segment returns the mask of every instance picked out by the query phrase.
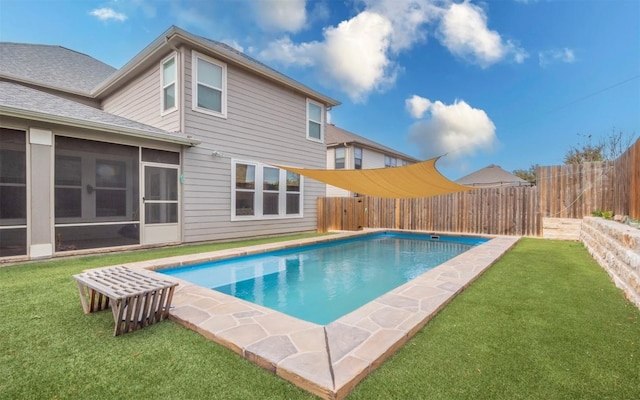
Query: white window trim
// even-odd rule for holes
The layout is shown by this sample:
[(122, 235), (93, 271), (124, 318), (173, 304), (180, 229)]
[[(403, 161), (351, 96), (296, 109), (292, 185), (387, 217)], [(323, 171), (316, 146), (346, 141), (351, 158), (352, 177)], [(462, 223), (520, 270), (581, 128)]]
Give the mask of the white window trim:
[[(179, 74), (179, 63), (178, 54), (174, 52), (170, 55), (161, 61), (160, 66), (160, 115), (164, 116), (176, 111), (179, 109), (180, 99), (180, 94), (178, 78)], [(167, 86), (164, 81), (164, 65), (172, 59), (174, 59), (175, 73), (174, 79), (175, 103), (174, 107), (169, 108), (165, 110), (164, 97), (164, 91)]]
[[(217, 117), (227, 119), (227, 66), (224, 62), (219, 61), (200, 53), (193, 51), (192, 54), (192, 62), (191, 66), (192, 72), (192, 110)], [(221, 112), (218, 112), (197, 106), (198, 75), (197, 64), (198, 59), (202, 59), (202, 60), (218, 66), (222, 68), (222, 89), (221, 100)]]
[[(304, 217), (304, 177), (300, 174), (300, 190), (296, 192), (287, 192), (286, 187), (286, 170), (279, 169), (280, 173), (279, 202), (278, 200), (279, 214), (275, 215), (263, 215), (263, 172), (265, 167), (274, 168), (276, 167), (252, 161), (248, 161), (231, 159), (231, 202), (230, 213), (231, 221), (250, 221), (263, 220), (286, 219), (296, 219)], [(255, 196), (254, 201), (254, 215), (242, 216), (235, 215), (236, 193), (236, 164), (243, 164), (255, 166), (255, 188), (253, 191)], [(287, 193), (294, 193), (299, 194), (299, 214), (286, 214), (286, 197)]]
[[(325, 133), (325, 108), (323, 104), (317, 102), (310, 99), (306, 99), (306, 121), (305, 119), (306, 127), (306, 137), (307, 139), (315, 142), (324, 143)], [(309, 104), (313, 104), (319, 106), (321, 109), (321, 120), (317, 121), (311, 120), (312, 121), (320, 124), (320, 138), (318, 139), (310, 136), (309, 127), (310, 116), (309, 113)]]

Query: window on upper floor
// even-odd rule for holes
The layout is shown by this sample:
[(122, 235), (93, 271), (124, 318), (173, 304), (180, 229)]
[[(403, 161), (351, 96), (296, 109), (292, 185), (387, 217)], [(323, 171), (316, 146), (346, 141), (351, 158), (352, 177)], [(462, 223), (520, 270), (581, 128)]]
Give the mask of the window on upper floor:
[(339, 148), (335, 148), (335, 161), (334, 168), (337, 169), (344, 169), (345, 167), (345, 150), (344, 146)]
[(237, 161), (233, 161), (232, 169), (233, 173), (232, 180), (233, 185), (232, 195), (235, 206), (232, 210), (232, 220), (296, 217), (302, 216), (301, 208), (302, 184), (300, 175), (280, 169), (259, 164)]
[(226, 84), (227, 68), (225, 64), (195, 52), (193, 54), (192, 67), (193, 71), (192, 106), (194, 110), (225, 118), (227, 113), (226, 106)]
[(177, 67), (176, 63), (177, 57), (174, 55), (163, 61), (161, 66), (162, 104), (161, 113), (164, 114), (173, 111), (177, 109), (177, 98), (178, 94), (177, 89)]
[(363, 152), (362, 148), (355, 147), (354, 150), (354, 168), (357, 169), (362, 169), (362, 158)]
[(321, 104), (308, 99), (307, 100), (307, 138), (311, 140), (322, 142), (324, 141), (324, 106)]
[(397, 165), (397, 159), (394, 157), (389, 156), (385, 156), (385, 167), (396, 167)]

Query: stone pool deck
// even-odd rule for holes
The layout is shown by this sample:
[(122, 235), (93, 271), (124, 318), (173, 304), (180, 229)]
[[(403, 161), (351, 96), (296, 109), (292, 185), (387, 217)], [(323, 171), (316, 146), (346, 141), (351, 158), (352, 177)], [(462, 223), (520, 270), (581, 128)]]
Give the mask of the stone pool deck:
[[(343, 399), (363, 379), (400, 348), (450, 301), (470, 284), (518, 241), (519, 237), (495, 237), (488, 242), (473, 248), (325, 326), (301, 320), (255, 304), (169, 276), (164, 276), (179, 283), (174, 296), (170, 318), (235, 352), (245, 358), (308, 391), (326, 399)], [(357, 232), (263, 245), (128, 264), (128, 266), (155, 270), (278, 249), (300, 246), (321, 241), (333, 240), (364, 234)]]

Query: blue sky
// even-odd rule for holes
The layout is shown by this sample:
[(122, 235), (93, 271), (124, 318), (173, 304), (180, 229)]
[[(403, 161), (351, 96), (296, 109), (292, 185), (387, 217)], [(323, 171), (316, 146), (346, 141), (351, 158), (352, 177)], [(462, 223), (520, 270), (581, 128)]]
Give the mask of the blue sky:
[(569, 147), (586, 142), (587, 134), (595, 138), (606, 138), (614, 131), (640, 135), (640, 0), (545, 0), (458, 1), (442, 0), (219, 0), (215, 1), (177, 0), (76, 0), (72, 1), (0, 0), (0, 41), (61, 45), (85, 53), (119, 69), (172, 24), (196, 34), (228, 43), (293, 78), (344, 103), (330, 111), (331, 123), (420, 159), (446, 154), (436, 165), (445, 176), (454, 179), (494, 163), (507, 170), (526, 169), (533, 164), (560, 165)]

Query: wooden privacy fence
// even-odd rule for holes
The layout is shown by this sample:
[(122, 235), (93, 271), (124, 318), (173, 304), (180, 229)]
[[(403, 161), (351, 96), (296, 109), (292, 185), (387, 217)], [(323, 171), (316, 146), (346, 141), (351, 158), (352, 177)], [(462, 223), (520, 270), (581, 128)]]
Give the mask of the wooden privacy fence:
[(544, 217), (559, 218), (575, 218), (580, 219), (591, 214), (594, 210), (609, 211), (621, 215), (627, 215), (635, 219), (640, 219), (640, 138), (628, 150), (613, 162), (598, 162), (575, 165), (570, 165), (539, 167), (536, 171), (540, 210)]
[(318, 198), (318, 230), (324, 232), (331, 230), (357, 230), (365, 227), (467, 233), (542, 236), (542, 217), (580, 219), (596, 210), (609, 211), (640, 220), (640, 138), (626, 152), (613, 162), (541, 167), (537, 169), (537, 187), (480, 188), (471, 191), (420, 199), (387, 199), (363, 197), (351, 198)]
[(595, 210), (613, 210), (614, 196), (613, 186), (615, 167), (613, 162), (592, 162), (583, 164), (539, 167), (536, 171), (537, 186), (539, 193), (539, 203), (540, 211), (544, 217), (557, 218), (575, 218), (579, 219), (590, 214)]
[(537, 212), (536, 195), (536, 187), (508, 187), (504, 188), (483, 188), (470, 191), (426, 198), (410, 199), (387, 199), (366, 197), (346, 198), (318, 198), (318, 231), (339, 230), (357, 230), (364, 227), (377, 228), (416, 230), (442, 232), (539, 236), (542, 228), (541, 219)]

